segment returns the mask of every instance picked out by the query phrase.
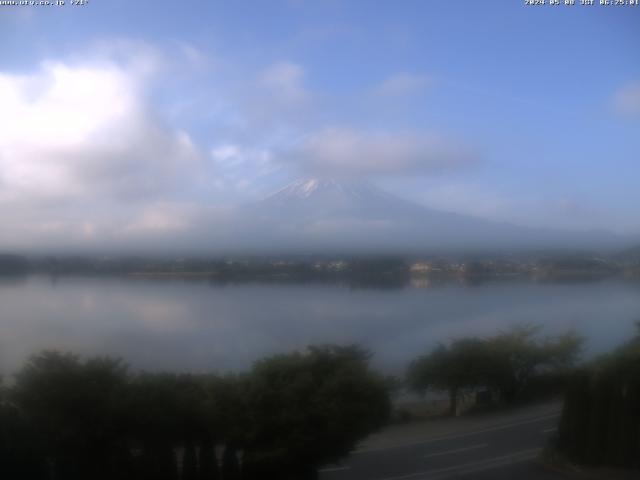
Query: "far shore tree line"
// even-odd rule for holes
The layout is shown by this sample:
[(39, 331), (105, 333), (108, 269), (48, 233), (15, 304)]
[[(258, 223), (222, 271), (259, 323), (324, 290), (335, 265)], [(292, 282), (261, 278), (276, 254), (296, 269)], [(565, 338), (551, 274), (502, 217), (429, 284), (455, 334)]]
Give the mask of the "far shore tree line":
[(315, 346), (301, 352), (277, 355), (259, 361), (246, 373), (222, 376), (211, 374), (132, 373), (121, 360), (104, 357), (83, 359), (71, 353), (47, 351), (32, 356), (11, 380), (0, 384), (0, 470), (2, 478), (31, 480), (122, 479), (140, 480), (271, 479), (315, 479), (319, 467), (338, 461), (354, 449), (359, 441), (388, 422), (392, 411), (391, 391), (400, 384), (419, 392), (432, 390), (448, 392), (450, 414), (457, 414), (461, 396), (483, 392), (496, 404), (514, 404), (544, 395), (568, 393), (558, 439), (558, 450), (573, 461), (635, 466), (640, 455), (640, 330), (637, 338), (604, 359), (578, 365), (583, 339), (573, 331), (552, 337), (541, 337), (539, 327), (523, 325), (488, 338), (462, 338), (440, 345), (411, 363), (403, 383), (385, 377), (369, 368), (370, 353), (357, 346)]
[(297, 255), (268, 257), (258, 256), (223, 257), (101, 256), (32, 256), (28, 257), (0, 252), (0, 277), (20, 279), (30, 274), (47, 274), (55, 277), (69, 275), (99, 275), (162, 279), (207, 280), (214, 284), (255, 282), (290, 283), (341, 283), (357, 288), (402, 288), (410, 284), (411, 280), (428, 278), (437, 283), (454, 281), (473, 284), (491, 280), (529, 279), (534, 281), (551, 282), (595, 281), (617, 275), (630, 279), (637, 278), (640, 266), (635, 250), (602, 256), (594, 252), (522, 252), (518, 255), (506, 255), (488, 252), (472, 254), (426, 254), (422, 256), (393, 254), (377, 255), (354, 254), (332, 255)]

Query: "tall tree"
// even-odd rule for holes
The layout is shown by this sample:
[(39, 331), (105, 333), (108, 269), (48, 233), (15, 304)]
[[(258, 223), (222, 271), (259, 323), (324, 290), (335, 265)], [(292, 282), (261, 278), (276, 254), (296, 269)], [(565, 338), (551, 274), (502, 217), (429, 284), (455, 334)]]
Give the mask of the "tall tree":
[(51, 351), (46, 351), (29, 359), (26, 365), (16, 376), (16, 381), (12, 391), (12, 399), (39, 434), (41, 444), (50, 457), (52, 468), (62, 477), (71, 479), (89, 476), (97, 479), (110, 477), (114, 469), (122, 426), (118, 410), (120, 401), (126, 385), (126, 366), (119, 360), (107, 358), (95, 358), (84, 363), (75, 355)]
[(464, 390), (487, 385), (494, 371), (499, 367), (496, 356), (491, 352), (486, 341), (474, 338), (458, 339), (448, 345), (440, 344), (432, 352), (413, 361), (409, 367), (407, 377), (409, 385), (416, 391), (423, 391), (430, 388), (447, 391), (449, 395), (449, 415), (456, 415), (460, 393)]
[(385, 380), (371, 371), (368, 366), (369, 353), (355, 346), (335, 347), (310, 347), (306, 352), (275, 356), (258, 362), (250, 373), (247, 393), (248, 407), (251, 414), (251, 426), (246, 441), (248, 467), (258, 471), (260, 476), (297, 479), (314, 478), (318, 467), (325, 463), (336, 461), (350, 452), (359, 440), (383, 424), (389, 415), (390, 405)]

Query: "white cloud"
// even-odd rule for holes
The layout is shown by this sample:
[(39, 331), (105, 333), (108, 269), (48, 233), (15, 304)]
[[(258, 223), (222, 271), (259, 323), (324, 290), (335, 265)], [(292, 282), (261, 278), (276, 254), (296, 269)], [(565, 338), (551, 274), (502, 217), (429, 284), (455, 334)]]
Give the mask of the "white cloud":
[(177, 41), (176, 44), (181, 54), (189, 65), (198, 69), (205, 69), (213, 65), (212, 57), (190, 43), (183, 41)]
[(257, 171), (257, 173), (262, 174), (268, 173), (274, 169), (272, 155), (268, 149), (249, 148), (234, 144), (223, 144), (216, 147), (211, 150), (211, 155), (219, 167), (228, 170), (242, 166), (246, 166)]
[(132, 219), (123, 228), (122, 233), (126, 235), (140, 235), (173, 232), (178, 232), (186, 229), (189, 225), (189, 221), (194, 214), (193, 210), (190, 205), (172, 204), (163, 203), (144, 208)]
[(168, 67), (169, 62), (160, 50), (147, 43), (123, 38), (98, 41), (91, 43), (89, 49), (83, 51), (72, 58), (75, 63), (89, 65), (111, 65), (116, 64), (130, 75), (134, 75), (139, 78), (149, 77)]
[(431, 174), (464, 166), (475, 160), (474, 155), (466, 148), (432, 135), (419, 135), (412, 133), (403, 133), (369, 132), (338, 128), (333, 128), (320, 131), (307, 137), (285, 156), (288, 161), (295, 162), (304, 169), (309, 170), (317, 174), (336, 176), (348, 175), (386, 175)]
[(374, 93), (381, 96), (390, 97), (409, 95), (420, 91), (426, 88), (432, 84), (433, 80), (430, 76), (422, 74), (415, 74), (404, 72), (400, 72), (389, 77), (374, 89)]
[(105, 195), (131, 197), (152, 195), (175, 187), (176, 177), (194, 167), (198, 160), (198, 152), (186, 133), (170, 129), (159, 120), (142, 101), (137, 79), (115, 64), (99, 66), (72, 66), (59, 62), (48, 62), (38, 72), (28, 75), (0, 74), (0, 157), (4, 196), (45, 196), (68, 197)]
[[(132, 54), (135, 60), (109, 60), (101, 53), (94, 59), (43, 62), (36, 71), (25, 73), (0, 72), (0, 215), (11, 228), (0, 236), (0, 241), (23, 238), (22, 243), (37, 243), (38, 239), (59, 237), (72, 244), (72, 238), (90, 240), (121, 228), (124, 209), (132, 213), (159, 199), (169, 200), (195, 185), (201, 173), (201, 155), (188, 134), (167, 125), (145, 99), (155, 59), (145, 61), (140, 50)], [(153, 218), (149, 216), (146, 226), (152, 225)]]
[(218, 189), (227, 193), (235, 193), (249, 190), (255, 187), (263, 178), (280, 170), (281, 165), (275, 162), (271, 151), (265, 148), (250, 147), (230, 143), (219, 145), (213, 148), (210, 153), (217, 173), (215, 182)]
[(246, 85), (242, 95), (243, 99), (239, 103), (241, 107), (241, 115), (246, 119), (248, 127), (255, 131), (256, 135), (262, 135), (266, 132), (272, 132), (295, 125), (307, 122), (310, 113), (313, 96), (304, 84), (305, 72), (301, 66), (290, 62), (277, 62), (260, 72)]
[(304, 71), (302, 67), (296, 64), (289, 62), (280, 62), (272, 65), (265, 70), (260, 76), (260, 83), (265, 87), (271, 91), (271, 93), (283, 99), (296, 104), (306, 102), (309, 98), (309, 94), (303, 85)]
[(630, 117), (640, 117), (640, 82), (635, 82), (622, 87), (614, 95), (612, 101), (612, 105), (615, 111), (619, 114)]
[(483, 218), (502, 221), (513, 220), (512, 215), (521, 205), (515, 206), (511, 200), (506, 196), (486, 188), (482, 188), (474, 185), (450, 183), (431, 185), (427, 188), (424, 188), (416, 200), (434, 209), (465, 214)]

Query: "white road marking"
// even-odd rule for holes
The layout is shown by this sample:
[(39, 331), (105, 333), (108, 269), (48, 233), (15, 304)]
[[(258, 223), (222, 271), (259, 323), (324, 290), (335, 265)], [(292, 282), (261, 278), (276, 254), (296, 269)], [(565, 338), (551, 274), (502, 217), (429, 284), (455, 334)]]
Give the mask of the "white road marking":
[(466, 451), (471, 450), (488, 447), (488, 443), (482, 443), (484, 444), (479, 444), (467, 447), (460, 448), (446, 451), (439, 452), (426, 455), (425, 454), (423, 458), (429, 458), (434, 457)]
[(466, 474), (480, 471), (493, 469), (498, 467), (531, 460), (537, 457), (542, 449), (537, 448), (519, 451), (510, 454), (474, 462), (448, 467), (419, 472), (398, 476), (379, 478), (375, 480), (407, 480), (411, 479), (434, 480), (440, 479), (453, 472), (457, 474)]
[(558, 429), (555, 427), (551, 427), (553, 428), (548, 428), (541, 431), (543, 433), (549, 433), (554, 432)]
[(494, 431), (506, 429), (527, 424), (535, 423), (560, 416), (560, 413), (554, 413), (522, 421), (499, 425), (469, 432), (458, 434), (446, 435), (438, 437), (388, 446), (384, 447), (375, 447), (367, 449), (360, 449), (352, 452), (351, 455), (355, 455), (394, 449), (399, 448), (425, 444), (439, 441), (456, 439)]

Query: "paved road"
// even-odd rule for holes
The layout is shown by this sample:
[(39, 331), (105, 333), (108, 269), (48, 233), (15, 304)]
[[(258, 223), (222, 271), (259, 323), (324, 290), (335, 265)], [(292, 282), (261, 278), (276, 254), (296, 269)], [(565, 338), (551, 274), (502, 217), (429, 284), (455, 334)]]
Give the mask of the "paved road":
[(564, 476), (542, 469), (536, 459), (556, 428), (559, 417), (560, 404), (554, 403), (495, 415), (435, 421), (401, 427), (392, 427), (368, 439), (353, 454), (338, 465), (327, 466), (320, 471), (320, 480), (437, 480), (450, 478), (487, 479), (560, 479)]

